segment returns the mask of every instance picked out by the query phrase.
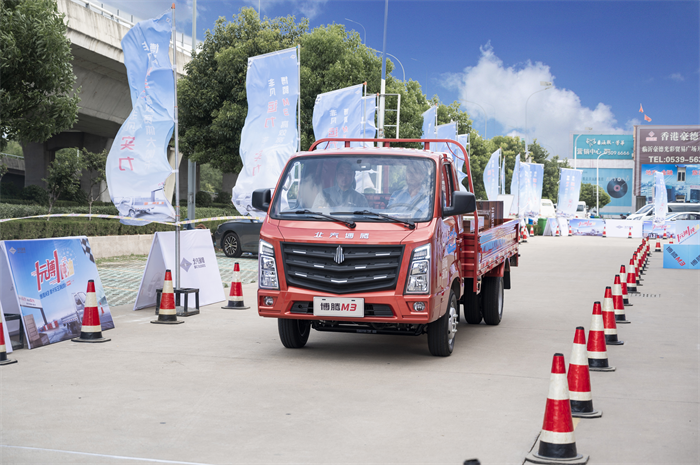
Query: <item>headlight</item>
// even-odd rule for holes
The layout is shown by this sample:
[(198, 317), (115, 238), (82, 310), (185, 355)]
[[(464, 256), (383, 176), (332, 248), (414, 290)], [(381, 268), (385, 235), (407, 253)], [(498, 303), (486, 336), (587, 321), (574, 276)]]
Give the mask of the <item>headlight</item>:
[(415, 249), (412, 254), (407, 281), (405, 294), (428, 294), (430, 291), (430, 243)]
[(258, 257), (259, 267), (258, 282), (260, 288), (269, 289), (279, 289), (279, 285), (273, 246), (265, 241), (260, 239), (259, 244), (259, 253)]

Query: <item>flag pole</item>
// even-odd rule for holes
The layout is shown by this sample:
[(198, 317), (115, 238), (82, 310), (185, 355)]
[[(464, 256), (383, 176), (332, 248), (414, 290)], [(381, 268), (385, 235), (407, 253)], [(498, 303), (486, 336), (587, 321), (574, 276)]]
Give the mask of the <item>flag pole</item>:
[(176, 178), (176, 184), (175, 188), (176, 200), (175, 211), (176, 215), (175, 232), (175, 289), (180, 289), (180, 274), (179, 270), (180, 254), (180, 201), (179, 165), (178, 116), (177, 93), (177, 52), (176, 37), (175, 14), (175, 3), (172, 3), (172, 29), (173, 51), (173, 65), (174, 87), (174, 115), (175, 155), (176, 167), (174, 171)]
[(300, 127), (301, 113), (301, 108), (300, 104), (301, 100), (300, 85), (301, 81), (300, 76), (300, 47), (299, 43), (296, 47), (297, 64), (298, 74), (298, 96), (297, 100), (298, 104), (298, 114), (297, 121), (298, 129), (298, 136), (297, 151), (300, 152), (301, 150), (301, 131)]

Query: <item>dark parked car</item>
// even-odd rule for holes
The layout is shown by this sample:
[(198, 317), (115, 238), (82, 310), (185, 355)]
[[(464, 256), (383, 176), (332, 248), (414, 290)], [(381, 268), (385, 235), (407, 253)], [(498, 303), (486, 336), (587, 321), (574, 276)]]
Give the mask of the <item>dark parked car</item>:
[(227, 257), (240, 257), (243, 252), (258, 253), (259, 238), (262, 222), (256, 219), (249, 220), (233, 220), (219, 225), (214, 234), (214, 241), (215, 245), (221, 247)]

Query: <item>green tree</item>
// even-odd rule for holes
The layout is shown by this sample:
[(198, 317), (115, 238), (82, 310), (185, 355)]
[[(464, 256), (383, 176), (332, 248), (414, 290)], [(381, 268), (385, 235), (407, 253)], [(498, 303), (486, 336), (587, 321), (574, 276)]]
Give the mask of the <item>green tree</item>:
[(102, 182), (106, 180), (106, 174), (105, 170), (108, 152), (106, 149), (98, 153), (91, 152), (83, 148), (81, 152), (81, 157), (80, 164), (87, 177), (89, 187), (88, 194), (89, 214), (92, 214), (92, 206), (94, 201), (98, 199), (107, 189), (106, 182), (104, 188), (100, 189)]
[[(75, 77), (71, 66), (72, 57), (63, 14), (59, 14), (56, 2), (52, 0), (0, 0), (0, 107), (0, 133), (11, 139), (23, 141), (43, 142), (53, 135), (73, 126), (77, 119), (80, 89), (74, 90)], [(4, 150), (8, 140), (0, 136), (0, 150)]]
[(242, 8), (239, 14), (233, 16), (233, 21), (227, 22), (223, 17), (217, 20), (213, 32), (208, 30), (201, 48), (186, 66), (187, 75), (178, 82), (178, 100), (180, 111), (179, 147), (185, 156), (199, 163), (208, 163), (225, 172), (238, 172), (242, 166), (239, 154), (240, 137), (247, 113), (246, 86), (247, 58), (295, 46), (308, 28), (308, 19), (296, 24), (293, 16), (271, 19), (265, 18), (261, 21), (256, 11), (251, 8)]
[(80, 180), (82, 168), (82, 162), (78, 156), (76, 149), (64, 149), (56, 152), (55, 159), (48, 165), (48, 177), (42, 180), (47, 183), (47, 188), (49, 199), (49, 209), (48, 214), (50, 214), (55, 203), (61, 196), (71, 196), (76, 194), (80, 189)]
[[(585, 202), (589, 209), (594, 208), (598, 203), (600, 210), (611, 201), (611, 197), (609, 195), (601, 186), (586, 183), (581, 185), (579, 200)], [(598, 192), (598, 198), (596, 198), (596, 188)]]
[(14, 155), (21, 157), (23, 157), (23, 150), (20, 144), (17, 142), (13, 140), (7, 140), (6, 143), (7, 144), (3, 151), (7, 154)]

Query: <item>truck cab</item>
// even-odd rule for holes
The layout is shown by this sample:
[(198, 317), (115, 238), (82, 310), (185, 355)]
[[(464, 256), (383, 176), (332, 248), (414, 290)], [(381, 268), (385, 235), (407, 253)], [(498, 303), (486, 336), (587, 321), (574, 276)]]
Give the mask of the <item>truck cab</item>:
[[(471, 225), (478, 224), (473, 192), (460, 192), (452, 156), (428, 150), (429, 141), (424, 149), (381, 147), (345, 147), (315, 150), (323, 141), (289, 159), (273, 193), (264, 189), (253, 192), (253, 207), (268, 212), (260, 232), (258, 310), (262, 317), (277, 318), (281, 341), (287, 348), (301, 348), (307, 343), (310, 330), (382, 334), (417, 335), (427, 333), (430, 352), (438, 357), (452, 354), (465, 281), (464, 224), (462, 215), (473, 213)], [(478, 292), (476, 282), (470, 281), (469, 293)]]

